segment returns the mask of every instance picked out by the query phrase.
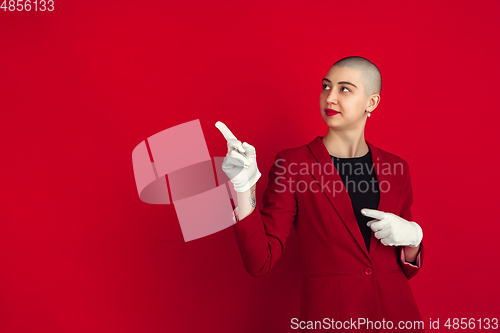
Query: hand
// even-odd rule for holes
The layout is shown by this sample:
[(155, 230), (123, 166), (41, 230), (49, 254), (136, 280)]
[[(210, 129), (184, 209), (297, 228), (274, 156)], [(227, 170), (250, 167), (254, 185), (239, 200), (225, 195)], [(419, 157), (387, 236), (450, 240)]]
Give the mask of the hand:
[(363, 208), (361, 212), (364, 216), (372, 217), (376, 219), (368, 222), (367, 225), (375, 232), (374, 236), (378, 239), (380, 239), (382, 244), (389, 246), (403, 246), (418, 247), (423, 237), (423, 233), (421, 227), (416, 222), (408, 221), (394, 214), (377, 210)]
[(238, 140), (236, 138), (223, 122), (218, 121), (215, 125), (221, 132), (227, 141), (228, 152), (221, 167), (233, 184), (234, 188), (236, 192), (245, 192), (251, 188), (258, 180), (261, 176), (257, 166), (255, 148), (249, 144), (245, 142), (243, 144)]

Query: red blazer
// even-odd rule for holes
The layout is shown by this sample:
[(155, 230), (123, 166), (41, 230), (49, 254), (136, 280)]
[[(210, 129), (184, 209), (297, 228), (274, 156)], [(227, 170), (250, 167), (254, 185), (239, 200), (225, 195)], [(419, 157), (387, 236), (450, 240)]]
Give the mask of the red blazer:
[[(354, 214), (349, 196), (327, 150), (319, 135), (311, 143), (296, 148), (279, 151), (269, 173), (268, 186), (263, 195), (263, 209), (256, 208), (252, 213), (234, 225), (236, 238), (246, 270), (253, 276), (263, 275), (269, 272), (283, 252), (286, 239), (293, 224), (298, 235), (302, 267), (302, 282), (300, 320), (305, 321), (330, 319), (346, 321), (364, 318), (374, 321), (391, 320), (395, 326), (402, 320), (418, 321), (422, 319), (408, 282), (420, 269), (423, 259), (423, 244), (417, 258), (417, 266), (405, 262), (403, 247), (384, 246), (373, 234), (368, 252)], [(411, 182), (408, 163), (400, 157), (380, 149), (367, 142), (372, 154), (372, 159), (380, 190), (379, 210), (396, 214), (407, 220), (412, 221), (411, 207), (413, 200)]]

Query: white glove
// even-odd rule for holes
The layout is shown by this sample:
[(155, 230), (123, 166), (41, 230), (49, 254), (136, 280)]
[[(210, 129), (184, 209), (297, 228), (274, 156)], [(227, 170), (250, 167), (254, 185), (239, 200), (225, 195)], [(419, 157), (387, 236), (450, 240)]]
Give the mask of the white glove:
[(244, 192), (250, 189), (258, 180), (261, 176), (257, 166), (255, 148), (249, 144), (245, 142), (243, 144), (238, 140), (236, 138), (223, 122), (218, 121), (214, 124), (222, 133), (227, 141), (228, 152), (221, 167), (232, 183), (236, 192)]
[(371, 220), (366, 224), (375, 232), (374, 236), (378, 239), (380, 239), (382, 244), (390, 246), (403, 246), (418, 247), (423, 237), (423, 232), (420, 226), (416, 222), (408, 221), (394, 214), (377, 210), (363, 208), (360, 212), (366, 216), (375, 218), (377, 220)]

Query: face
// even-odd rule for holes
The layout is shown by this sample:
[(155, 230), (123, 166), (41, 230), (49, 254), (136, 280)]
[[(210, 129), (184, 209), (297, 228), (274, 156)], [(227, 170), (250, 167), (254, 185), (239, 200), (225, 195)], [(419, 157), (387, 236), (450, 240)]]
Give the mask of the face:
[[(349, 129), (364, 128), (367, 116), (366, 110), (372, 111), (377, 106), (380, 95), (374, 95), (368, 96), (365, 91), (362, 81), (362, 73), (358, 70), (347, 67), (342, 67), (334, 66), (330, 68), (322, 82), (322, 90), (320, 94), (320, 109), (322, 117), (325, 122), (330, 128), (341, 129)], [(328, 109), (340, 112), (330, 116), (326, 111), (330, 110)]]

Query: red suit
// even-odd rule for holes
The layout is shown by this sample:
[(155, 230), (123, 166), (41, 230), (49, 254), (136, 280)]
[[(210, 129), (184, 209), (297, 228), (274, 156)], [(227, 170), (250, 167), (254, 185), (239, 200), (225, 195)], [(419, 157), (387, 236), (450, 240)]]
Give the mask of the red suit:
[[(416, 266), (405, 262), (403, 247), (384, 246), (372, 233), (369, 252), (367, 250), (353, 211), (350, 198), (323, 142), (320, 135), (310, 143), (296, 148), (279, 151), (269, 173), (268, 186), (263, 195), (263, 209), (256, 208), (252, 213), (233, 226), (245, 267), (252, 276), (259, 276), (268, 273), (283, 252), (286, 239), (293, 224), (298, 236), (302, 266), (302, 284), (300, 321), (322, 321), (326, 318), (347, 321), (365, 318), (373, 321), (392, 320), (394, 327), (401, 321), (418, 321), (422, 319), (408, 282), (421, 268), (423, 257), (423, 247), (421, 243)], [(372, 154), (372, 159), (380, 190), (379, 210), (393, 213), (411, 222), (412, 188), (408, 163), (400, 157), (380, 149), (367, 142)], [(351, 327), (348, 331), (366, 331), (366, 326)]]

